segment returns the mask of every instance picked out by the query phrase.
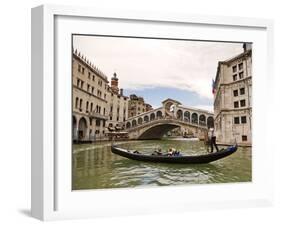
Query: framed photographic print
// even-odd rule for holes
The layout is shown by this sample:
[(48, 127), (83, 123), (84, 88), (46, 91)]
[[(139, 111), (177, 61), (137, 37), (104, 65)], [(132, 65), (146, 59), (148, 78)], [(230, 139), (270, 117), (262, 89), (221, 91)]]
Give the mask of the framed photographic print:
[(267, 175), (272, 169), (272, 150), (266, 149), (268, 140), (264, 135), (268, 130), (266, 122), (268, 100), (272, 75), (270, 68), (272, 60), (272, 21), (259, 19), (166, 14), (161, 15), (147, 12), (123, 12), (47, 5), (32, 9), (32, 216), (44, 220), (153, 213), (169, 211), (268, 205), (272, 202), (272, 179)]

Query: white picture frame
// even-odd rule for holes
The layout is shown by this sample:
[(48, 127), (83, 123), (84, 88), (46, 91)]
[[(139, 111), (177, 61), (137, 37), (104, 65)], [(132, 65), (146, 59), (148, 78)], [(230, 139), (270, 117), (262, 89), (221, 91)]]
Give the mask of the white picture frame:
[[(189, 15), (166, 13), (119, 11), (66, 6), (43, 5), (32, 9), (32, 187), (32, 204), (31, 208), (32, 216), (42, 220), (52, 220), (61, 219), (140, 214), (215, 208), (242, 207), (249, 207), (271, 205), (273, 201), (273, 178), (267, 176), (273, 169), (273, 150), (269, 149), (269, 138), (260, 139), (269, 129), (266, 122), (267, 109), (259, 102), (264, 102), (268, 106), (273, 103), (265, 100), (273, 91), (269, 88), (273, 83), (273, 74), (271, 70), (273, 59), (273, 24), (272, 20), (245, 18)], [(187, 38), (205, 40), (209, 32), (209, 40), (239, 40), (239, 35), (230, 29), (240, 30), (240, 40), (253, 42), (255, 49), (253, 55), (253, 73), (258, 75), (254, 78), (253, 99), (254, 103), (253, 158), (253, 179), (252, 183), (199, 185), (144, 189), (114, 189), (71, 192), (71, 163), (70, 136), (63, 139), (58, 139), (61, 133), (71, 134), (71, 113), (69, 116), (69, 104), (63, 109), (60, 104), (65, 100), (62, 98), (70, 98), (69, 93), (71, 76), (70, 71), (72, 67), (63, 67), (71, 63), (71, 49), (67, 49), (68, 35), (76, 32), (77, 27), (84, 33), (93, 33), (91, 22), (96, 26), (94, 30), (103, 33), (109, 32), (114, 35), (127, 35), (129, 29), (121, 30), (127, 26), (141, 27), (130, 31), (131, 35), (142, 34), (147, 35), (156, 27), (160, 27), (158, 35), (162, 36), (168, 29), (167, 35), (173, 37), (181, 35), (181, 31), (177, 26), (193, 28), (193, 36)], [(263, 86), (266, 91), (262, 94), (256, 91)], [(63, 85), (60, 79), (69, 79)], [(217, 28), (219, 32), (211, 31)], [(65, 47), (61, 40), (65, 42)], [(64, 51), (65, 56), (61, 56)], [(231, 193), (231, 197), (227, 194)]]

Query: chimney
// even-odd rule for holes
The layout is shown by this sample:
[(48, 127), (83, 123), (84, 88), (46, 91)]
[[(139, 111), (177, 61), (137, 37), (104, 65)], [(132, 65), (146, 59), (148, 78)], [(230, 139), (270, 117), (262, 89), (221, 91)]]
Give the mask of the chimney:
[(244, 51), (245, 52), (252, 49), (252, 43), (243, 43), (243, 47)]

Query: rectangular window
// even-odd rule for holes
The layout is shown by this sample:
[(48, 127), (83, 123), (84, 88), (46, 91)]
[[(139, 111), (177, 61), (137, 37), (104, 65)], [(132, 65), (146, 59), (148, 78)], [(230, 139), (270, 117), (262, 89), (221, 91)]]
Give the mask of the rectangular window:
[(233, 94), (234, 96), (238, 96), (238, 90), (233, 90)]
[(84, 82), (82, 80), (81, 83), (81, 89), (83, 89)]
[(242, 70), (243, 68), (243, 62), (238, 65), (239, 70)]
[(235, 73), (237, 70), (237, 66), (236, 65), (232, 67), (232, 71)]
[(80, 98), (76, 97), (75, 104), (75, 108), (78, 108), (78, 103), (79, 99)]
[(242, 116), (241, 119), (241, 123), (245, 124), (246, 122), (247, 124), (247, 120), (246, 116)]
[(234, 124), (239, 124), (240, 123), (239, 118), (240, 117), (234, 117)]
[(233, 81), (236, 81), (237, 79), (237, 74), (234, 74), (233, 77)]
[(80, 79), (77, 79), (77, 87), (79, 87), (80, 83)]
[(245, 93), (245, 88), (240, 88), (240, 95), (244, 95)]
[(83, 100), (81, 98), (80, 101), (79, 107), (80, 113), (82, 110), (82, 106)]
[(247, 136), (246, 135), (242, 135), (242, 141), (247, 141)]
[(82, 74), (84, 74), (85, 69), (86, 68), (82, 67)]
[(96, 126), (100, 126), (100, 120), (98, 118), (96, 121)]
[(246, 105), (246, 100), (244, 99), (245, 100), (240, 100), (240, 107), (245, 107)]
[(95, 80), (95, 76), (93, 74), (92, 79), (94, 82)]
[(243, 79), (244, 78), (244, 74), (245, 73), (241, 72), (239, 74), (239, 79)]
[(78, 72), (81, 72), (81, 66), (82, 65), (78, 64)]
[(94, 87), (92, 87), (92, 94), (94, 94)]
[(89, 73), (88, 71), (88, 79), (90, 79), (91, 75), (90, 71)]
[(234, 103), (234, 108), (239, 108), (239, 103), (240, 102), (236, 101)]
[(90, 90), (90, 86), (91, 85), (87, 84), (87, 92), (91, 91)]

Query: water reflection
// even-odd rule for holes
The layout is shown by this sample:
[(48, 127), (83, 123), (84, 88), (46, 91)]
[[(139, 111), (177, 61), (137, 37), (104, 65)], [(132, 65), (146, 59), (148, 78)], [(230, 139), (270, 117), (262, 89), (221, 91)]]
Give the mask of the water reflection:
[[(179, 185), (184, 184), (218, 183), (231, 182), (240, 182), (251, 181), (251, 152), (250, 148), (241, 148), (234, 154), (226, 158), (209, 164), (195, 165), (176, 164), (150, 163), (130, 160), (114, 154), (110, 150), (110, 143), (105, 143), (101, 145), (92, 144), (78, 145), (74, 145), (73, 164), (73, 189), (118, 188), (122, 187), (151, 186)], [(159, 141), (133, 141), (129, 143), (121, 143), (118, 145), (131, 150), (137, 150), (143, 153), (150, 153), (157, 148), (161, 148), (164, 151), (171, 147), (181, 150), (182, 153), (188, 155), (196, 155), (206, 153), (205, 145), (202, 142), (194, 140), (161, 140)]]

